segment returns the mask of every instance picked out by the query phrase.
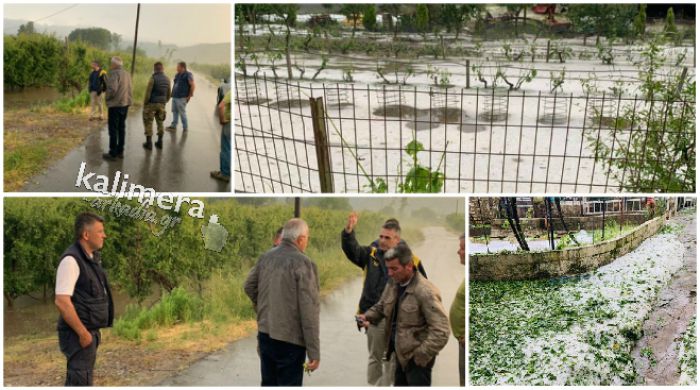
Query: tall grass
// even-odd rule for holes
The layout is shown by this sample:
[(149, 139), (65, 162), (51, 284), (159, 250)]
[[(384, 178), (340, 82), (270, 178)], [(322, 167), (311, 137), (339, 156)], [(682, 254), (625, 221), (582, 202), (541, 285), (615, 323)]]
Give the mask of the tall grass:
[(141, 331), (153, 328), (171, 326), (175, 324), (202, 320), (204, 313), (204, 307), (202, 299), (182, 288), (178, 287), (168, 294), (164, 294), (160, 301), (148, 309), (141, 308), (134, 305), (130, 305), (125, 312), (114, 324), (114, 330), (116, 334), (122, 337), (133, 340), (141, 340)]

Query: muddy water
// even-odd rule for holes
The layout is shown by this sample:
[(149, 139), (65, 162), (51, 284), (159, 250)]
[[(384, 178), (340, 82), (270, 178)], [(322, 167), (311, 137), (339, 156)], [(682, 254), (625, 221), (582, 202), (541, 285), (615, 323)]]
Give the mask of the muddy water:
[[(195, 74), (195, 79), (197, 83), (195, 95), (187, 106), (187, 113), (189, 126), (188, 132), (183, 133), (180, 123), (176, 132), (166, 131), (163, 140), (163, 149), (146, 150), (141, 146), (145, 140), (141, 109), (129, 110), (126, 125), (125, 158), (112, 162), (102, 159), (102, 153), (107, 152), (109, 139), (106, 120), (102, 128), (92, 133), (83, 144), (78, 146), (61, 160), (55, 162), (47, 171), (32, 178), (22, 191), (47, 192), (84, 192), (89, 190), (75, 185), (82, 161), (86, 163), (85, 174), (106, 175), (109, 179), (111, 185), (117, 171), (129, 175), (128, 183), (137, 184), (154, 189), (159, 192), (222, 192), (230, 189), (229, 184), (220, 182), (210, 177), (210, 171), (219, 170), (219, 159), (221, 127), (215, 115), (217, 88), (203, 77)], [(171, 102), (166, 105), (167, 116), (164, 125), (168, 126), (172, 121)], [(93, 177), (89, 182), (91, 186), (95, 184), (97, 178)]]
[[(361, 290), (361, 279), (356, 279), (336, 290), (324, 299), (321, 306), (321, 364), (319, 370), (304, 378), (304, 384), (311, 386), (366, 386), (367, 349), (365, 335), (358, 332), (353, 317)], [(174, 386), (258, 386), (260, 382), (260, 373), (258, 356), (256, 351), (257, 343), (255, 337), (251, 336), (230, 345), (226, 348), (206, 357), (179, 374), (164, 381), (161, 385)], [(458, 248), (458, 237), (442, 228), (428, 227), (423, 230), (427, 241), (413, 249), (424, 262), (429, 279), (441, 290), (444, 306), (448, 311), (453, 300), (455, 292), (465, 276), (464, 266), (459, 264), (456, 252)], [(433, 372), (433, 386), (459, 386), (458, 365), (458, 347), (454, 338), (450, 337), (448, 344), (438, 356)]]
[[(690, 321), (697, 311), (697, 236), (696, 232), (697, 226), (696, 215), (691, 216), (677, 216), (674, 222), (684, 224), (684, 229), (679, 238), (686, 248), (683, 267), (673, 278), (670, 284), (660, 291), (656, 304), (643, 325), (643, 335), (632, 352), (638, 377), (639, 383), (646, 385), (675, 385), (679, 380), (678, 366), (678, 344)], [(643, 351), (647, 354), (650, 349), (653, 355), (652, 359), (642, 356)]]
[(22, 90), (14, 91), (5, 91), (4, 96), (3, 105), (5, 109), (18, 108), (27, 108), (36, 105), (41, 105), (53, 102), (63, 96), (55, 89), (50, 87), (39, 87), (35, 88), (26, 88)]
[[(4, 339), (22, 336), (36, 336), (51, 335), (55, 334), (56, 324), (58, 316), (58, 312), (53, 302), (53, 297), (50, 293), (45, 303), (40, 299), (36, 299), (25, 296), (19, 298), (13, 303), (13, 307), (8, 307), (6, 300), (4, 303)], [(124, 292), (114, 290), (113, 295), (115, 307), (115, 314), (117, 317), (123, 313), (128, 305), (137, 303)], [(146, 304), (157, 299), (157, 294), (146, 299)], [(36, 297), (41, 297), (41, 293), (33, 294)]]

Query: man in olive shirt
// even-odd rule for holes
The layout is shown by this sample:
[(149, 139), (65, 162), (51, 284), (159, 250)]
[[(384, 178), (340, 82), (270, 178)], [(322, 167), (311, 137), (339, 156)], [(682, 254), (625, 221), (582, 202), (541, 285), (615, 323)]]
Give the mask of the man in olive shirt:
[[(452, 332), (458, 341), (459, 347), (459, 364), (460, 386), (465, 386), (465, 287), (466, 281), (463, 281), (462, 285), (458, 289), (454, 300), (451, 306), (449, 315)], [(461, 265), (465, 265), (465, 235), (463, 234), (460, 238), (459, 248), (458, 253)]]
[(148, 83), (144, 98), (143, 119), (146, 137), (146, 141), (142, 146), (148, 150), (152, 150), (153, 121), (156, 120), (158, 140), (155, 143), (156, 148), (162, 149), (162, 141), (164, 130), (163, 123), (166, 117), (165, 105), (170, 100), (171, 94), (169, 78), (164, 73), (164, 68), (161, 62), (154, 63), (154, 72)]
[(57, 326), (59, 345), (61, 351), (67, 359), (66, 386), (92, 386), (97, 349), (101, 340), (100, 329), (113, 326), (114, 310), (111, 291), (105, 272), (101, 266), (100, 250), (106, 237), (102, 218), (92, 213), (80, 213), (76, 219), (75, 224), (76, 241), (63, 253), (57, 270), (55, 292), (55, 303), (60, 313)]
[(307, 370), (316, 370), (320, 363), (320, 313), (319, 280), (316, 265), (304, 254), (309, 238), (309, 228), (305, 221), (298, 219), (291, 219), (283, 227), (282, 242), (261, 256), (247, 277), (244, 288), (256, 311), (258, 328), (258, 343), (261, 366), (262, 386), (299, 386), (303, 385), (304, 361), (308, 354)]
[(231, 91), (229, 90), (217, 107), (220, 124), (222, 125), (220, 155), (220, 170), (210, 172), (210, 176), (215, 179), (225, 182), (229, 182), (231, 173), (231, 125), (230, 121), (231, 117)]

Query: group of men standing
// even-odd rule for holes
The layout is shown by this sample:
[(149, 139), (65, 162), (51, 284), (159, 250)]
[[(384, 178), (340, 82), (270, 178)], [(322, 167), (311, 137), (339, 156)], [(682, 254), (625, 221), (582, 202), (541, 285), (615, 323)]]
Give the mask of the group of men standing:
[[(116, 56), (111, 58), (109, 73), (102, 69), (98, 61), (93, 61), (88, 84), (91, 102), (91, 111), (90, 120), (103, 120), (103, 96), (107, 107), (109, 139), (109, 151), (103, 154), (103, 158), (110, 161), (115, 161), (120, 158), (124, 158), (124, 152), (126, 129), (126, 120), (129, 108), (132, 104), (132, 84), (131, 75), (123, 69), (123, 60)], [(148, 150), (152, 150), (153, 146), (161, 150), (164, 130), (163, 123), (166, 118), (165, 104), (172, 99), (172, 106), (173, 120), (167, 130), (175, 131), (181, 119), (183, 131), (188, 131), (186, 107), (194, 93), (195, 85), (192, 73), (188, 71), (185, 62), (179, 62), (171, 90), (170, 80), (164, 73), (164, 65), (160, 62), (155, 62), (152, 76), (147, 85), (143, 103), (143, 120), (146, 139), (142, 146)], [(157, 141), (152, 142), (154, 120), (157, 128)]]
[[(342, 248), (349, 260), (365, 271), (365, 277), (356, 320), (358, 326), (366, 329), (368, 352), (367, 383), (378, 386), (430, 386), (432, 381), (432, 370), (438, 354), (448, 342), (451, 329), (459, 344), (459, 369), (460, 385), (464, 386), (465, 310), (465, 282), (459, 288), (449, 314), (445, 312), (438, 288), (428, 280), (422, 263), (402, 239), (399, 221), (390, 218), (381, 226), (378, 240), (367, 246), (360, 245), (355, 238), (355, 227), (359, 217), (353, 212), (341, 234)], [(320, 365), (320, 286), (317, 266), (305, 253), (310, 237), (309, 227), (304, 220), (296, 218), (288, 221), (275, 236), (273, 248), (262, 255), (247, 277), (244, 288), (256, 311), (258, 328), (258, 348), (263, 386), (302, 386), (304, 372), (316, 371)], [(67, 360), (66, 386), (92, 385), (97, 351), (101, 338), (100, 329), (112, 326), (114, 319), (114, 307), (110, 285), (101, 264), (100, 254), (106, 237), (103, 218), (86, 211), (78, 215), (75, 221), (75, 242), (61, 255), (56, 278), (55, 303), (60, 313), (57, 328), (60, 348)], [(460, 238), (458, 253), (461, 265), (465, 263), (465, 238), (463, 234)]]
[[(459, 344), (459, 370), (460, 384), (464, 386), (465, 310), (465, 281), (458, 291), (448, 316), (443, 307), (439, 289), (428, 280), (423, 264), (402, 239), (399, 221), (390, 218), (381, 226), (379, 238), (368, 246), (359, 245), (354, 234), (359, 215), (353, 212), (341, 234), (342, 249), (349, 261), (363, 269), (365, 276), (356, 319), (358, 326), (366, 329), (368, 353), (367, 383), (376, 386), (430, 386), (432, 381), (432, 369), (438, 354), (448, 342), (451, 329)], [(246, 280), (245, 291), (251, 300), (257, 313), (259, 353), (261, 364), (262, 386), (302, 386), (304, 371), (315, 371), (320, 365), (319, 281), (316, 266), (304, 253), (309, 241), (309, 227), (302, 219), (292, 219), (276, 234), (274, 247), (259, 258)], [(462, 265), (465, 260), (465, 244), (463, 235), (460, 239), (458, 254)]]

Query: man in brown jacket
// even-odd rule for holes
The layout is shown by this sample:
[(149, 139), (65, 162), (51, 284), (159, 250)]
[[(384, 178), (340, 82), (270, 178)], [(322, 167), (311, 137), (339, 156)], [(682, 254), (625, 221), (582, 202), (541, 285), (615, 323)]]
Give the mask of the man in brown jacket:
[(432, 369), (437, 355), (444, 347), (448, 341), (450, 333), (448, 317), (442, 305), (439, 290), (415, 269), (412, 261), (413, 255), (409, 247), (403, 242), (386, 252), (384, 257), (388, 273), (392, 280), (388, 282), (378, 303), (357, 318), (363, 321), (363, 327), (368, 327), (370, 323), (377, 323), (386, 317), (387, 349), (385, 355), (385, 360), (395, 354), (397, 362), (394, 382), (394, 386), (430, 386)]
[(252, 301), (257, 314), (259, 352), (261, 363), (262, 386), (301, 386), (303, 381), (304, 361), (308, 354), (306, 369), (312, 371), (318, 368), (320, 361), (320, 318), (319, 279), (316, 265), (303, 253), (309, 242), (309, 229), (305, 221), (298, 219), (291, 219), (283, 227), (281, 243), (261, 256), (249, 274), (244, 287), (246, 293)]
[(118, 158), (124, 158), (125, 134), (126, 120), (129, 107), (132, 103), (132, 87), (131, 78), (128, 72), (123, 69), (123, 60), (116, 56), (111, 58), (110, 71), (106, 78), (106, 103), (108, 110), (109, 153), (103, 153), (103, 158), (109, 161), (114, 161)]

